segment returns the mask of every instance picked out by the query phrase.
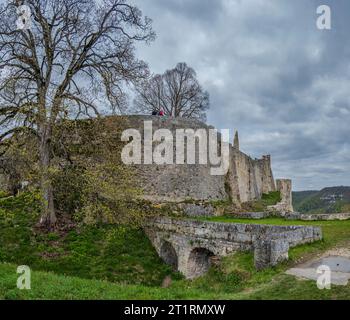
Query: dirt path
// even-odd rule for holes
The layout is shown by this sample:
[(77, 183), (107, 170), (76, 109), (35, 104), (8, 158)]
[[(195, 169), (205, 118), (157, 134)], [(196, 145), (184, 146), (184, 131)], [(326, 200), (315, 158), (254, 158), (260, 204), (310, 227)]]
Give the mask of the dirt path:
[(330, 271), (330, 279), (332, 284), (339, 285), (347, 285), (350, 279), (350, 242), (344, 247), (344, 243), (340, 246), (335, 247), (327, 251), (316, 256), (309, 260), (297, 265), (294, 267), (286, 271), (286, 274), (295, 276), (295, 277), (303, 279), (317, 280), (319, 276), (328, 270)]

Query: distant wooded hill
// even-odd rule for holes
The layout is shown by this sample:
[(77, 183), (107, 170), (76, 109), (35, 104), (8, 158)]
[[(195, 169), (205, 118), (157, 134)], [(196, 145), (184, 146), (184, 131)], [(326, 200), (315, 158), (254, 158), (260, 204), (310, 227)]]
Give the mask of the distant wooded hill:
[(320, 191), (309, 191), (293, 192), (293, 202), (294, 210), (303, 213), (333, 213), (350, 212), (350, 187), (341, 186), (337, 187), (329, 187), (325, 188)]

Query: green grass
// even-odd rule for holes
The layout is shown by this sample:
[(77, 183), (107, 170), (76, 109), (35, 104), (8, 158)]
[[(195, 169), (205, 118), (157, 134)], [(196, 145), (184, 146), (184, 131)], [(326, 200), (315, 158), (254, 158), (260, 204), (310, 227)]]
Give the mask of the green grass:
[[(0, 299), (63, 299), (67, 300), (76, 299), (157, 299), (162, 297), (167, 298), (167, 292), (161, 292), (161, 288), (150, 287), (139, 285), (128, 285), (112, 283), (107, 281), (99, 280), (91, 280), (78, 277), (74, 277), (39, 271), (33, 271), (31, 277), (31, 290), (21, 290), (17, 289), (16, 284), (18, 274), (16, 274), (16, 266), (11, 264), (0, 264)], [(183, 297), (180, 292), (179, 297)]]
[(262, 194), (262, 198), (261, 199), (247, 202), (242, 205), (242, 209), (245, 211), (249, 212), (261, 212), (265, 211), (268, 206), (274, 205), (281, 201), (281, 196), (279, 191), (274, 191), (276, 192), (271, 192), (266, 194)]
[(31, 280), (31, 290), (20, 290), (16, 288), (17, 275), (15, 264), (0, 264), (0, 299), (124, 299), (161, 300), (194, 299), (217, 300), (258, 299), (279, 300), (288, 299), (292, 300), (311, 299), (350, 299), (350, 286), (332, 286), (331, 290), (319, 290), (314, 281), (298, 280), (291, 276), (283, 274), (284, 267), (273, 268), (257, 273), (251, 267), (251, 256), (244, 254), (239, 254), (223, 259), (223, 268), (219, 270), (212, 268), (207, 275), (193, 281), (180, 280), (176, 281), (168, 288), (153, 287), (141, 285), (129, 285), (113, 283), (101, 280), (91, 280), (78, 277), (73, 277), (33, 270)]
[(350, 285), (345, 287), (333, 285), (330, 290), (318, 290), (314, 281), (297, 280), (292, 276), (282, 274), (273, 278), (272, 281), (258, 287), (250, 292), (243, 293), (234, 297), (239, 299), (260, 300), (265, 299), (272, 300), (350, 300)]
[(6, 192), (2, 190), (0, 190), (0, 198), (4, 198), (8, 196), (9, 196), (8, 192)]
[(177, 273), (173, 274), (170, 267), (162, 263), (160, 259), (142, 230), (118, 226), (107, 225), (93, 226), (82, 226), (66, 234), (54, 233), (45, 234), (35, 231), (34, 224), (39, 221), (38, 208), (35, 200), (28, 194), (23, 194), (16, 198), (12, 197), (0, 200), (0, 261), (12, 263), (28, 265), (35, 270), (42, 270), (93, 279), (103, 279), (115, 282), (152, 285), (160, 285), (165, 276), (170, 274), (174, 277), (178, 277)]
[[(311, 244), (299, 246), (290, 250), (290, 260), (272, 268), (257, 272), (254, 267), (253, 253), (239, 253), (223, 258), (219, 266), (212, 267), (206, 275), (192, 281), (184, 279), (161, 262), (146, 236), (141, 230), (112, 226), (82, 227), (63, 236), (57, 233), (42, 234), (34, 232), (34, 224), (38, 219), (38, 209), (32, 196), (24, 194), (16, 198), (0, 199), (0, 299), (208, 299), (212, 300), (219, 299), (350, 299), (350, 286), (333, 286), (331, 290), (319, 290), (314, 281), (301, 281), (285, 274), (285, 270), (301, 260), (312, 257), (334, 246), (350, 242), (350, 221), (328, 221), (314, 222), (286, 221), (282, 219), (266, 219), (262, 220), (232, 219), (228, 217), (216, 217), (208, 220), (212, 221), (250, 223), (260, 223), (286, 225), (318, 225), (323, 228), (324, 240)], [(27, 291), (16, 289), (16, 266), (26, 264), (32, 269), (32, 289)], [(172, 282), (169, 288), (162, 288), (161, 283), (166, 275), (171, 275)]]

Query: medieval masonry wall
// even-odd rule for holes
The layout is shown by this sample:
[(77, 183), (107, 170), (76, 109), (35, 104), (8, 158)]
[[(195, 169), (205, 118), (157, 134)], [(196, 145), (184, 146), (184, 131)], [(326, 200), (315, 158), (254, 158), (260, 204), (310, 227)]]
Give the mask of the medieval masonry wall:
[[(272, 171), (270, 156), (266, 155), (259, 159), (253, 159), (240, 150), (238, 133), (236, 132), (233, 144), (229, 145), (230, 152), (229, 169), (226, 175), (211, 175), (211, 164), (198, 164), (198, 150), (196, 150), (196, 164), (176, 164), (176, 129), (203, 129), (207, 131), (214, 128), (196, 120), (190, 119), (153, 116), (112, 116), (104, 118), (107, 124), (105, 133), (113, 136), (121, 143), (121, 134), (126, 129), (136, 129), (141, 135), (141, 145), (144, 146), (144, 127), (145, 121), (152, 121), (153, 133), (158, 129), (169, 129), (173, 134), (174, 164), (169, 165), (139, 164), (132, 167), (136, 175), (135, 179), (143, 191), (143, 197), (154, 202), (182, 202), (189, 199), (202, 201), (213, 200), (225, 200), (230, 199), (238, 204), (260, 198), (263, 193), (267, 193), (276, 189)], [(279, 189), (286, 190), (287, 196), (283, 198), (287, 204), (291, 204), (290, 192), (292, 183), (284, 183)], [(5, 176), (2, 177), (0, 172), (0, 187), (5, 187), (6, 181)], [(157, 145), (153, 143), (153, 149)]]
[(234, 146), (231, 149), (231, 153), (230, 168), (227, 176), (226, 177), (229, 188), (229, 194), (234, 201), (241, 203), (261, 198), (261, 195), (275, 190), (275, 184), (271, 167), (271, 163), (270, 156), (263, 156), (262, 159), (252, 159)]
[[(202, 165), (197, 163), (193, 165), (184, 164), (178, 165), (143, 165), (135, 165), (134, 167), (138, 175), (140, 183), (143, 189), (144, 197), (152, 201), (163, 201), (180, 202), (190, 198), (196, 200), (224, 200), (230, 198), (237, 203), (241, 203), (260, 198), (263, 193), (277, 190), (275, 184), (271, 167), (271, 161), (270, 156), (266, 155), (259, 159), (253, 159), (244, 153), (240, 151), (238, 133), (236, 133), (234, 143), (230, 145), (230, 164), (228, 173), (223, 176), (214, 176), (210, 174), (210, 165)], [(204, 129), (208, 130), (214, 128), (199, 121), (190, 119), (161, 117), (155, 116), (129, 116), (127, 123), (128, 128), (136, 128), (142, 133), (143, 131), (144, 121), (152, 121), (153, 132), (158, 129), (169, 129), (175, 134), (175, 129)], [(176, 144), (174, 140), (174, 149)]]
[[(142, 164), (133, 166), (133, 168), (137, 176), (139, 183), (143, 190), (143, 197), (154, 202), (180, 202), (190, 198), (196, 200), (222, 200), (228, 197), (225, 188), (225, 176), (212, 176), (210, 173), (210, 165), (188, 164), (176, 164), (175, 151), (175, 129), (206, 129), (213, 128), (206, 125), (201, 122), (188, 119), (151, 116), (128, 116), (127, 119), (127, 127), (137, 129), (142, 135), (142, 146), (144, 146), (144, 121), (152, 121), (153, 132), (159, 129), (168, 129), (174, 133), (174, 164), (170, 165)], [(157, 145), (153, 142), (153, 148)]]

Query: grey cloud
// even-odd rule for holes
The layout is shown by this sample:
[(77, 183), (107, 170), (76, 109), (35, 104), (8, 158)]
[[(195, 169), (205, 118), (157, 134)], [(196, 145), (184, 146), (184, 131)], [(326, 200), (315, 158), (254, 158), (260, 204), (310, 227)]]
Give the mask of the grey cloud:
[[(273, 160), (273, 166), (276, 177), (292, 177), (296, 189), (317, 189), (333, 185), (350, 185), (350, 99), (349, 95), (350, 81), (350, 39), (348, 33), (350, 29), (350, 2), (346, 0), (243, 0), (132, 0), (142, 11), (153, 19), (157, 40), (150, 46), (137, 47), (140, 58), (148, 61), (153, 72), (159, 73), (183, 60), (194, 67), (201, 82), (211, 95), (211, 108), (208, 113), (208, 122), (218, 128), (236, 128), (240, 131), (242, 151), (258, 158), (262, 153), (271, 153)], [(321, 4), (329, 4), (332, 9), (332, 31), (321, 31), (316, 28), (316, 7)]]

